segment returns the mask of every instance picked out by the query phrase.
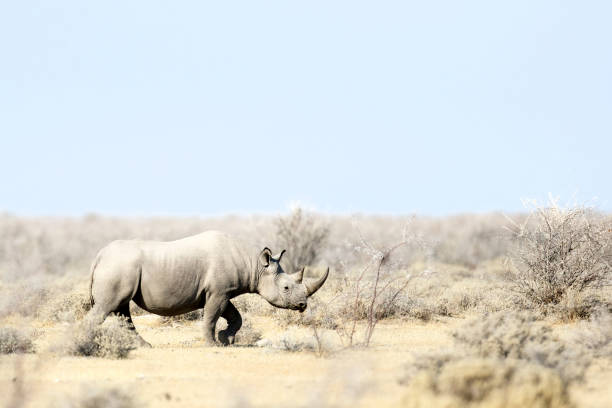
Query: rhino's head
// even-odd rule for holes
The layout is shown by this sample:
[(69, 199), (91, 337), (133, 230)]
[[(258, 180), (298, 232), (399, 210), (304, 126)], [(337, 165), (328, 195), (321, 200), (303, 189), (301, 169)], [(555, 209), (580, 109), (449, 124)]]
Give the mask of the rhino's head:
[(311, 282), (303, 281), (304, 267), (301, 271), (291, 274), (285, 273), (280, 263), (281, 259), (285, 251), (284, 249), (280, 254), (273, 256), (270, 250), (266, 247), (260, 252), (258, 263), (259, 272), (258, 293), (263, 297), (271, 304), (276, 307), (297, 310), (303, 312), (307, 306), (307, 298), (316, 292), (323, 284), (327, 278), (329, 273), (329, 267), (322, 276)]

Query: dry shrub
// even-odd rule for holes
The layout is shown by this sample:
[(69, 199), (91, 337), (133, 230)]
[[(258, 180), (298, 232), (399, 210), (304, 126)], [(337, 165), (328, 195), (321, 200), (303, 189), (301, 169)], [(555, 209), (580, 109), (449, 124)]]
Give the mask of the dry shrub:
[(177, 217), (152, 217), (144, 218), (110, 217), (94, 215), (87, 215), (83, 217), (20, 217), (7, 214), (0, 214), (0, 278), (4, 281), (9, 281), (43, 275), (63, 276), (69, 274), (86, 278), (92, 261), (101, 247), (116, 239), (134, 239), (173, 240), (208, 230), (222, 230), (245, 237), (249, 241), (270, 240), (271, 234), (264, 226), (269, 225), (273, 217), (244, 217), (228, 216), (211, 218)]
[(439, 223), (438, 231), (432, 229), (432, 225), (425, 225), (423, 234), (438, 243), (433, 248), (433, 258), (440, 262), (465, 266), (469, 268), (475, 268), (483, 262), (506, 256), (512, 235), (502, 228), (504, 221), (503, 215), (499, 213), (481, 215), (460, 215), (448, 217), (442, 220), (429, 220), (430, 224)]
[[(462, 407), (466, 406), (487, 407), (517, 407), (521, 406), (556, 407), (571, 406), (568, 396), (568, 388), (572, 383), (581, 381), (592, 359), (592, 354), (575, 342), (563, 341), (554, 334), (551, 328), (538, 321), (533, 312), (498, 312), (471, 320), (453, 333), (456, 345), (451, 352), (435, 352), (415, 356), (415, 362), (407, 367), (406, 377), (402, 381), (408, 385), (407, 405), (415, 407)], [(598, 347), (610, 340), (602, 340), (594, 345)]]
[(35, 276), (28, 279), (24, 279), (11, 283), (0, 283), (0, 316), (18, 315), (24, 317), (39, 318), (45, 321), (58, 322), (72, 322), (81, 319), (91, 307), (88, 292), (88, 282), (84, 279), (74, 279), (39, 276)]
[(280, 349), (280, 350), (292, 352), (307, 351), (315, 351), (316, 347), (315, 343), (310, 339), (305, 340), (296, 338), (288, 335), (283, 335), (274, 345), (272, 348)]
[[(516, 297), (494, 277), (488, 276), (482, 270), (477, 277), (474, 272), (463, 267), (435, 263), (430, 265), (416, 264), (411, 266), (407, 273), (414, 277), (410, 281), (404, 291), (400, 291), (393, 300), (393, 292), (382, 293), (381, 299), (385, 307), (380, 309), (377, 314), (377, 318), (406, 318), (427, 321), (441, 317), (458, 317), (474, 311), (491, 312), (515, 308)], [(347, 301), (342, 316), (355, 314), (365, 319), (367, 299), (363, 297), (363, 302), (354, 304)]]
[(313, 265), (319, 258), (321, 249), (326, 243), (330, 231), (328, 225), (320, 219), (311, 214), (305, 212), (299, 207), (292, 211), (290, 215), (278, 218), (276, 221), (276, 238), (278, 247), (287, 250), (287, 254), (284, 259), (289, 262), (290, 266), (289, 270), (298, 271), (301, 267)]
[(73, 331), (63, 345), (56, 347), (61, 351), (68, 355), (103, 357), (104, 358), (126, 358), (130, 351), (135, 349), (137, 344), (137, 339), (135, 333), (129, 329), (126, 319), (116, 316), (109, 316), (102, 325), (95, 325), (87, 320), (82, 321), (73, 327)]
[(129, 393), (119, 388), (106, 388), (95, 386), (83, 386), (79, 395), (70, 397), (67, 396), (54, 402), (51, 406), (53, 408), (131, 408), (140, 406), (132, 396), (133, 393)]
[(396, 303), (396, 308), (389, 310), (399, 317), (428, 321), (434, 319), (439, 316), (454, 316), (458, 315), (466, 309), (458, 307), (458, 303), (470, 304), (475, 302), (466, 300), (469, 296), (464, 289), (459, 294), (451, 293), (452, 288), (446, 276), (439, 273), (429, 275), (428, 278), (418, 277), (413, 280)]
[(418, 320), (425, 322), (432, 320), (438, 313), (439, 309), (430, 303), (422, 299), (414, 298), (405, 303), (405, 307), (402, 316)]
[(35, 317), (40, 309), (51, 296), (50, 285), (48, 279), (32, 279), (28, 280), (22, 280), (16, 283), (8, 284), (0, 282), (0, 317), (12, 315), (17, 315), (25, 317)]
[(515, 268), (512, 279), (516, 289), (537, 306), (541, 308), (560, 303), (568, 294), (576, 295), (592, 288), (598, 288), (611, 283), (612, 269), (609, 263), (609, 257), (612, 244), (612, 230), (608, 221), (591, 210), (582, 206), (563, 208), (551, 199), (547, 207), (531, 202), (531, 217), (521, 224), (515, 224), (511, 229), (518, 244), (512, 256)]
[(253, 327), (251, 322), (248, 320), (244, 320), (240, 330), (236, 333), (235, 341), (237, 344), (251, 346), (255, 345), (258, 341), (262, 339), (262, 333)]
[(232, 299), (232, 302), (237, 309), (241, 311), (241, 313), (246, 313), (259, 316), (268, 316), (273, 315), (274, 311), (279, 310), (271, 305), (260, 296), (255, 294), (244, 294)]
[(271, 316), (276, 325), (277, 325), (281, 328), (286, 328), (293, 325), (299, 326), (303, 324), (303, 319), (302, 314), (300, 314), (295, 311), (283, 309), (276, 309), (272, 311)]
[[(135, 218), (89, 215), (82, 217), (21, 217), (0, 213), (0, 279), (4, 282), (43, 276), (69, 276), (86, 280), (91, 263), (99, 249), (115, 239), (140, 239), (171, 240), (213, 229), (226, 231), (261, 246), (277, 244), (289, 250), (285, 259), (289, 262), (292, 256), (305, 260), (292, 259), (292, 267), (324, 261), (335, 269), (357, 267), (363, 262), (346, 239), (354, 234), (354, 224), (358, 224), (366, 240), (378, 247), (390, 247), (409, 221), (413, 231), (434, 244), (431, 258), (439, 262), (456, 263), (472, 267), (507, 253), (509, 242), (499, 228), (504, 223), (501, 214), (467, 215), (444, 217), (367, 216), (328, 216), (297, 210), (284, 218), (284, 227), (275, 224), (276, 216), (229, 216), (209, 218), (179, 217), (159, 217)], [(403, 255), (407, 264), (422, 259), (422, 254), (407, 252)], [(280, 238), (275, 230), (288, 231)], [(308, 246), (313, 243), (319, 246), (314, 251)], [(298, 253), (311, 254), (303, 258)], [(298, 240), (298, 246), (292, 243), (294, 239)]]
[(24, 332), (24, 331), (9, 327), (2, 327), (0, 330), (0, 354), (25, 353), (33, 353), (35, 349), (31, 338), (31, 334)]
[(390, 316), (414, 319), (426, 321), (440, 317), (459, 317), (469, 313), (480, 312), (488, 313), (503, 310), (511, 310), (517, 307), (517, 295), (510, 291), (506, 284), (496, 275), (496, 271), (500, 269), (501, 260), (490, 262), (476, 269), (469, 269), (464, 267), (433, 262), (428, 264), (413, 264), (408, 271), (415, 276), (408, 285), (405, 292), (401, 293), (390, 312)]
[(320, 328), (331, 329), (337, 329), (339, 320), (343, 318), (342, 311), (344, 305), (334, 301), (326, 302), (322, 301), (320, 297), (313, 297), (308, 300), (308, 307), (304, 313), (299, 313), (293, 310), (281, 309), (273, 309), (271, 316), (277, 326), (284, 328), (292, 326), (311, 327), (315, 326)]
[[(415, 294), (409, 287), (402, 289), (401, 280), (396, 283), (391, 283), (384, 292), (378, 293), (373, 314), (376, 320), (392, 318), (412, 318), (425, 321), (431, 320), (436, 315), (447, 315), (442, 306), (437, 304), (435, 300)], [(359, 288), (359, 295), (356, 287), (348, 285), (336, 293), (334, 299), (318, 318), (322, 323), (322, 327), (333, 329), (343, 326), (350, 321), (364, 321), (368, 319), (373, 296), (373, 282), (363, 282)], [(401, 275), (400, 279), (406, 277)]]
[(257, 342), (256, 346), (270, 349), (290, 352), (311, 351), (317, 351), (316, 339), (309, 337), (304, 338), (304, 337), (292, 331), (288, 331), (274, 339), (262, 339)]
[[(310, 328), (312, 332), (312, 338), (305, 342), (302, 340), (296, 340), (292, 337), (274, 342), (269, 344), (266, 341), (266, 346), (274, 348), (292, 351), (295, 348), (302, 350), (312, 350), (316, 352), (319, 357), (332, 351), (331, 343), (328, 341), (325, 330), (340, 330), (340, 324), (339, 322), (342, 317), (338, 307), (337, 298), (333, 298), (327, 301), (323, 301), (320, 296), (313, 298), (309, 299), (308, 307), (304, 313), (297, 313), (294, 311), (279, 309), (275, 310), (272, 316), (276, 324), (285, 329), (295, 326)], [(291, 347), (291, 343), (295, 344), (295, 347)], [(286, 343), (287, 347), (281, 345)]]
[(202, 314), (202, 309), (198, 309), (190, 312), (174, 316), (163, 316), (160, 320), (160, 325), (170, 326), (187, 322), (197, 321), (201, 320)]
[(141, 316), (146, 315), (151, 313), (147, 311), (138, 306), (134, 301), (130, 302), (130, 312), (131, 316)]
[[(387, 216), (355, 215), (348, 217), (339, 216), (327, 217), (330, 228), (329, 244), (323, 249), (322, 257), (335, 269), (358, 266), (362, 261), (351, 249), (351, 244), (346, 239), (354, 234), (354, 225), (358, 224), (360, 230), (367, 241), (378, 247), (389, 247), (394, 243), (407, 223), (411, 225), (411, 231), (423, 237), (431, 246), (430, 258), (435, 261), (450, 264), (456, 264), (472, 268), (486, 262), (507, 255), (510, 243), (510, 234), (502, 228), (505, 223), (505, 217), (501, 213), (473, 214), (442, 217), (414, 216)], [(405, 263), (412, 263), (423, 260), (423, 254), (419, 252), (407, 252), (403, 255)], [(518, 215), (518, 219), (523, 217)]]
[(539, 323), (535, 315), (529, 312), (518, 312), (514, 313), (498, 312), (485, 317), (471, 320), (453, 333), (455, 340), (469, 352), (481, 357), (510, 358), (525, 359), (528, 348), (534, 344), (543, 344), (552, 341), (552, 331), (549, 327)]
[(561, 321), (569, 322), (579, 320), (583, 320), (587, 319), (597, 310), (607, 308), (612, 308), (612, 303), (604, 295), (600, 290), (592, 289), (588, 289), (580, 291), (570, 290), (563, 294), (558, 303), (554, 304), (544, 305), (540, 308), (540, 312), (545, 316), (554, 316)]
[[(489, 312), (513, 308), (512, 293), (495, 281), (473, 277), (466, 269), (445, 265), (430, 265), (434, 270), (429, 269), (424, 265), (416, 265), (406, 270), (402, 269), (389, 271), (382, 276), (384, 284), (379, 286), (382, 290), (374, 291), (375, 281), (368, 277), (358, 281), (353, 272), (342, 275), (339, 270), (317, 294), (315, 298), (309, 300), (309, 307), (306, 314), (298, 314), (292, 311), (273, 309), (269, 313), (280, 327), (286, 327), (294, 325), (312, 327), (313, 319), (317, 327), (337, 330), (343, 339), (349, 339), (353, 322), (368, 321), (374, 294), (376, 298), (372, 311), (375, 321), (391, 318), (403, 318), (427, 321), (443, 316), (461, 316), (468, 312), (479, 310)], [(318, 303), (324, 304), (316, 313), (312, 313)], [(403, 288), (408, 279), (408, 285)]]
[(475, 407), (500, 408), (519, 408), (530, 407), (553, 408), (571, 407), (567, 385), (554, 370), (539, 365), (513, 360), (502, 361), (495, 359), (472, 358), (448, 362), (436, 370), (421, 371), (410, 383), (403, 403), (407, 407), (419, 408), (423, 407), (430, 408), (442, 407), (447, 408)]
[[(169, 240), (211, 229), (223, 230), (259, 245), (272, 245), (288, 249), (285, 260), (292, 265), (286, 267), (288, 271), (305, 264), (321, 263), (335, 267), (329, 280), (321, 290), (326, 292), (337, 271), (346, 271), (352, 280), (369, 259), (364, 260), (364, 251), (355, 251), (354, 239), (356, 223), (365, 240), (375, 248), (388, 248), (395, 244), (408, 222), (413, 233), (432, 243), (432, 249), (427, 255), (435, 261), (450, 261), (472, 266), (496, 257), (504, 247), (496, 237), (495, 229), (502, 224), (500, 216), (495, 214), (446, 217), (340, 216), (325, 216), (298, 209), (280, 219), (272, 216), (234, 216), (210, 218), (125, 218), (90, 215), (83, 217), (19, 217), (0, 213), (0, 317), (12, 314), (42, 318), (49, 321), (76, 321), (86, 309), (78, 294), (81, 287), (87, 284), (90, 265), (97, 251), (113, 239), (146, 239)], [(437, 302), (424, 295), (417, 301), (399, 296), (393, 307), (385, 308), (382, 314), (388, 317), (410, 315), (434, 318), (438, 313), (456, 315), (457, 295), (451, 294), (436, 307)], [(238, 309), (261, 315), (271, 315), (273, 308), (259, 299), (244, 297), (244, 304)], [(394, 254), (394, 262), (405, 266), (424, 261), (424, 251), (407, 250)], [(145, 312), (132, 304), (132, 315), (138, 315)], [(362, 283), (374, 282), (372, 274), (367, 274)], [(403, 272), (394, 267), (391, 272), (398, 274)], [(307, 276), (315, 271), (310, 267), (306, 272)], [(460, 301), (466, 304), (474, 305), (474, 299), (468, 302)]]
[(38, 316), (44, 320), (58, 322), (73, 322), (81, 320), (91, 308), (91, 303), (87, 288), (83, 285), (68, 290), (68, 294), (64, 295), (60, 295), (58, 290), (54, 291), (56, 296), (51, 297), (47, 303), (41, 306)]
[(408, 248), (420, 250), (426, 250), (427, 244), (418, 234), (410, 233), (406, 224), (400, 240), (390, 246), (380, 248), (367, 241), (360, 232), (360, 242), (354, 248), (365, 257), (364, 264), (357, 274), (344, 274), (343, 281), (341, 319), (338, 319), (337, 330), (343, 344), (350, 347), (354, 345), (358, 320), (365, 320), (365, 328), (362, 343), (365, 347), (369, 346), (374, 330), (381, 319), (395, 315), (395, 311), (406, 288), (414, 276), (408, 272), (401, 253)]
[(314, 298), (309, 302), (309, 306), (305, 313), (302, 313), (302, 319), (301, 324), (311, 329), (312, 335), (314, 342), (316, 354), (320, 357), (333, 352), (334, 348), (326, 335), (326, 331), (333, 330), (337, 333), (340, 328), (339, 319), (341, 319), (340, 315), (334, 314), (334, 302), (336, 298), (326, 301), (324, 301), (319, 298)]
[(573, 341), (576, 345), (585, 349), (594, 357), (598, 358), (602, 357), (612, 359), (612, 314), (609, 310), (603, 309), (599, 309), (592, 314), (589, 322), (582, 322), (575, 328)]
[(551, 328), (538, 321), (535, 314), (528, 312), (498, 312), (482, 318), (475, 319), (467, 323), (453, 334), (457, 343), (469, 355), (485, 358), (512, 359), (518, 359), (537, 363), (549, 368), (555, 369), (563, 379), (569, 382), (582, 379), (584, 373), (590, 362), (588, 356), (579, 348), (571, 347), (554, 335)]
[(323, 329), (334, 330), (338, 328), (339, 320), (342, 319), (342, 315), (338, 311), (336, 303), (333, 298), (331, 301), (324, 301), (319, 298), (315, 298), (310, 300), (308, 308), (305, 313), (301, 314), (301, 324), (307, 327), (314, 327)]

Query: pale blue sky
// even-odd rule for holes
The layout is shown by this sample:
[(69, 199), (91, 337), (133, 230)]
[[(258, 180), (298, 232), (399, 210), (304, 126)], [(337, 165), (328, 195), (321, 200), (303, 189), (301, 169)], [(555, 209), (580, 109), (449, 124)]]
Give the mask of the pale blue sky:
[(323, 211), (339, 212), (444, 214), (521, 209), (521, 197), (545, 198), (548, 192), (581, 200), (599, 197), (599, 207), (612, 211), (612, 159), (612, 3), (607, 1), (277, 1), (220, 2), (184, 1), (19, 1), (0, 1), (0, 210), (23, 214), (210, 214), (283, 211), (295, 200)]

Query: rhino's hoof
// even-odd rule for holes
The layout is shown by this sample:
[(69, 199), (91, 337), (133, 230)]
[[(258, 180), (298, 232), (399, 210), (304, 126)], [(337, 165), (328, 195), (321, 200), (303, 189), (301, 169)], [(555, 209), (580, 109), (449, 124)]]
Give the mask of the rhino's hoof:
[(222, 346), (227, 346), (230, 344), (230, 340), (225, 332), (226, 331), (220, 331), (218, 334), (218, 339)]

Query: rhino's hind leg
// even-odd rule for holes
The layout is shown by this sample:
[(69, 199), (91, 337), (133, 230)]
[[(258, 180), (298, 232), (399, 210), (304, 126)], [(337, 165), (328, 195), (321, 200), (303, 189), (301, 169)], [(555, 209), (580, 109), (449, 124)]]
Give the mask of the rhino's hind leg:
[(223, 345), (227, 345), (234, 344), (235, 340), (235, 335), (239, 330), (242, 325), (242, 319), (240, 313), (229, 300), (226, 307), (221, 316), (227, 321), (228, 325), (227, 329), (223, 330), (218, 333), (218, 339)]
[(129, 307), (129, 303), (123, 303), (115, 312), (117, 315), (125, 318), (129, 329), (134, 332), (140, 347), (144, 347), (151, 348), (151, 344), (144, 340), (136, 330), (132, 320), (130, 311)]

